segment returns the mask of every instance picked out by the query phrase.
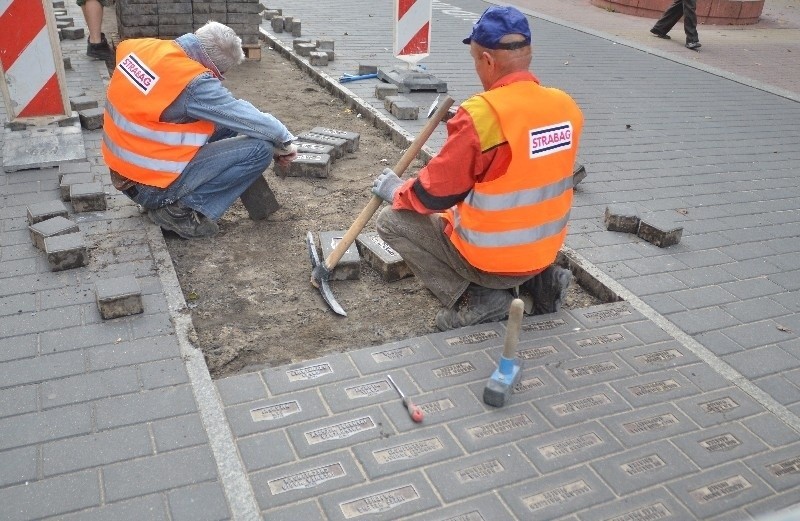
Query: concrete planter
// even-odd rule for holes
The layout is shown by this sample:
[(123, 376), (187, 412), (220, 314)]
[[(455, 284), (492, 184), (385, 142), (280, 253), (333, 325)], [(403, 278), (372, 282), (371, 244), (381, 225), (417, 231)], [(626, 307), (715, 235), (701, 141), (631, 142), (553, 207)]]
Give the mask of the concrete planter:
[[(715, 25), (744, 25), (757, 23), (762, 12), (765, 0), (698, 0), (697, 5), (698, 24)], [(657, 19), (672, 2), (672, 0), (591, 0), (592, 5), (619, 13)]]

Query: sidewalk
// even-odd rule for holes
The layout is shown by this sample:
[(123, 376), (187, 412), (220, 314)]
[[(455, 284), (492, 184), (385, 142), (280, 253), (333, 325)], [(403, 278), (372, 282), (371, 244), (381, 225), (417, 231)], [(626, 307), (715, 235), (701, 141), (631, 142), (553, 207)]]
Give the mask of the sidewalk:
[[(99, 131), (84, 132), (92, 170), (108, 189), (111, 210), (77, 218), (93, 249), (89, 267), (53, 274), (28, 238), (25, 210), (31, 202), (59, 198), (55, 169), (0, 175), (0, 519), (425, 519), (558, 519), (588, 521), (612, 519), (754, 519), (800, 502), (800, 194), (795, 175), (800, 167), (800, 71), (796, 63), (738, 70), (739, 44), (724, 47), (734, 31), (740, 41), (763, 34), (763, 45), (797, 49), (796, 28), (699, 29), (704, 47), (699, 54), (647, 36), (650, 21), (606, 12), (578, 0), (526, 0), (525, 10), (550, 9), (534, 19), (534, 72), (546, 83), (568, 90), (585, 110), (586, 128), (580, 154), (589, 174), (577, 190), (566, 252), (626, 302), (526, 319), (519, 353), (526, 365), (522, 384), (504, 409), (490, 409), (481, 400), (483, 388), (497, 361), (505, 332), (503, 324), (490, 324), (211, 381), (201, 355), (187, 342), (191, 324), (160, 232), (111, 186), (99, 155)], [(336, 61), (311, 72), (330, 82), (364, 64), (393, 66), (389, 6), (346, 0), (279, 0), (269, 5), (302, 19), (304, 37), (335, 40)], [(460, 41), (488, 4), (477, 0), (434, 1), (434, 53), (424, 62), (459, 103), (479, 89), (468, 53)], [(685, 228), (681, 244), (664, 250), (602, 228), (603, 208), (614, 201), (633, 204), (638, 211), (679, 220)], [(146, 294), (145, 315), (102, 322), (93, 299), (96, 279), (134, 273)], [(424, 121), (398, 122), (385, 113), (371, 81), (348, 83), (340, 91), (401, 137), (416, 135)], [(102, 97), (103, 65), (84, 58), (85, 41), (62, 43), (76, 70), (67, 74), (71, 89)], [(423, 427), (411, 423), (383, 375), (389, 373), (427, 412)], [(268, 44), (291, 57), (291, 35), (268, 33)], [(427, 109), (436, 93), (413, 93), (408, 96)], [(434, 153), (445, 139), (440, 129), (428, 143)], [(108, 230), (124, 231), (117, 242), (100, 240)], [(265, 50), (265, 59), (283, 59)]]

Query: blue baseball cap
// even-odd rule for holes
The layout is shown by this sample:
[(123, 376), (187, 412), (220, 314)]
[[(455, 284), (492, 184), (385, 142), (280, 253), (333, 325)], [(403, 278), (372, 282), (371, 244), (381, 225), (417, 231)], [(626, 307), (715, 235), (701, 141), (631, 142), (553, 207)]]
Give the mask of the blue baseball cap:
[[(492, 6), (485, 10), (478, 21), (474, 25), (471, 35), (463, 40), (463, 44), (470, 44), (472, 41), (488, 49), (515, 49), (530, 45), (531, 41), (531, 33), (526, 16), (514, 7), (508, 6)], [(519, 34), (525, 37), (525, 42), (500, 43), (501, 38), (510, 34)]]

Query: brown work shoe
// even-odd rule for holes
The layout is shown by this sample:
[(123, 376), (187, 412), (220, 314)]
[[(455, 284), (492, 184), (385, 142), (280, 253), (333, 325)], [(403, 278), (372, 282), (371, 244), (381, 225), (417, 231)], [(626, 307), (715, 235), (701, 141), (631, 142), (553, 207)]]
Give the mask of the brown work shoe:
[(483, 287), (471, 284), (453, 308), (443, 308), (437, 312), (435, 321), (439, 330), (444, 331), (483, 323), (502, 320), (508, 316), (509, 308), (513, 298), (510, 291)]
[(568, 270), (555, 265), (551, 265), (543, 271), (524, 283), (521, 287), (521, 292), (523, 295), (523, 301), (525, 296), (529, 297), (532, 302), (532, 309), (530, 314), (537, 315), (541, 314), (554, 313), (559, 311), (566, 297), (567, 290), (572, 278), (572, 273)]
[(147, 211), (151, 220), (162, 228), (173, 232), (185, 239), (204, 238), (211, 237), (217, 234), (219, 230), (218, 225), (212, 220), (192, 209), (174, 204), (169, 206)]

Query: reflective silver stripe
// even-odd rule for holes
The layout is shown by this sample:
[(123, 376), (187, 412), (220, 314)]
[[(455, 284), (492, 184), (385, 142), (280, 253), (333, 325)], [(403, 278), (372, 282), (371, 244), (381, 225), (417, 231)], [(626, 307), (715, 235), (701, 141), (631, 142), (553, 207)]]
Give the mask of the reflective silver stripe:
[(152, 130), (131, 121), (126, 118), (113, 107), (109, 101), (106, 105), (106, 110), (117, 127), (130, 134), (169, 146), (175, 146), (184, 145), (200, 147), (206, 143), (209, 137), (207, 134), (180, 132), (165, 132)]
[(454, 230), (462, 240), (477, 247), (489, 248), (496, 247), (508, 247), (529, 244), (558, 234), (566, 227), (569, 217), (569, 212), (561, 219), (538, 226), (503, 232), (478, 232), (461, 228), (458, 209), (454, 209)]
[(538, 188), (528, 189), (509, 193), (499, 194), (494, 194), (476, 193), (474, 190), (466, 197), (465, 202), (476, 209), (490, 211), (498, 211), (536, 204), (559, 196), (569, 189), (573, 188), (573, 180), (571, 175), (555, 183)]
[(180, 174), (189, 162), (180, 162), (152, 159), (129, 151), (118, 146), (110, 140), (110, 139), (104, 132), (103, 139), (105, 145), (114, 155), (123, 160), (139, 167), (161, 172)]

